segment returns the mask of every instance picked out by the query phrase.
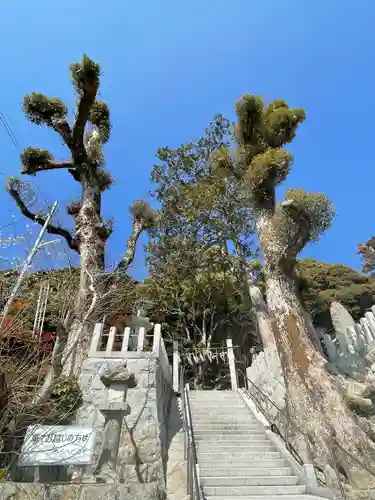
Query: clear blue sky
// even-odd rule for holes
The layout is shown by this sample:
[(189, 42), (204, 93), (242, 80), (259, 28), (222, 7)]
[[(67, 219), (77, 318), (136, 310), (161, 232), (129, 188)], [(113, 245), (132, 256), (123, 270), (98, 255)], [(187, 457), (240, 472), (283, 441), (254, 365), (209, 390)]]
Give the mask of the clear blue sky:
[[(29, 124), (20, 110), (23, 95), (34, 90), (61, 97), (72, 107), (75, 99), (68, 76), (69, 63), (81, 59), (83, 52), (99, 62), (103, 68), (102, 97), (111, 106), (113, 129), (112, 137), (106, 148), (108, 167), (116, 178), (116, 186), (104, 196), (104, 215), (116, 219), (116, 230), (109, 243), (109, 258), (115, 260), (122, 254), (131, 227), (127, 208), (133, 199), (146, 197), (150, 187), (150, 173), (157, 148), (164, 145), (174, 146), (199, 136), (214, 114), (221, 113), (233, 119), (234, 102), (245, 92), (264, 95), (265, 99), (284, 98), (292, 106), (305, 107), (308, 119), (300, 129), (292, 147), (296, 159), (293, 173), (281, 191), (290, 185), (326, 193), (334, 202), (337, 212), (332, 228), (320, 242), (304, 251), (304, 255), (329, 262), (359, 267), (361, 262), (356, 254), (356, 245), (375, 234), (374, 206), (375, 178), (373, 146), (375, 136), (373, 127), (375, 76), (375, 2), (371, 0), (230, 0), (139, 0), (135, 1), (123, 0), (81, 2), (70, 0), (62, 2), (20, 0), (16, 2), (3, 2), (0, 11), (1, 54), (0, 109), (10, 120), (13, 132), (23, 147), (32, 145), (50, 149), (58, 159), (64, 158), (64, 150), (54, 133)], [(37, 176), (38, 182), (50, 201), (56, 198), (65, 203), (77, 194), (77, 186), (66, 172), (53, 172)], [(18, 154), (2, 127), (0, 127), (1, 160), (0, 171), (7, 175), (19, 173)], [(0, 197), (1, 225), (8, 223), (15, 212), (12, 200), (4, 192)], [(137, 278), (145, 275), (141, 251), (132, 270)], [(67, 219), (62, 210), (59, 219)], [(16, 226), (22, 232), (22, 222)]]

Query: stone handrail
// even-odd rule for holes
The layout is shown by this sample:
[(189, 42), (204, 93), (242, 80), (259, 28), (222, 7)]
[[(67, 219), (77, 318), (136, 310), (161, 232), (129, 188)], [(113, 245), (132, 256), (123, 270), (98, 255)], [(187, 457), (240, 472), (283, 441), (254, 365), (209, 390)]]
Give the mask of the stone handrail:
[[(148, 346), (146, 332), (146, 327), (126, 327), (123, 332), (117, 332), (116, 327), (111, 327), (108, 334), (106, 342), (102, 348), (103, 331), (104, 327), (103, 323), (96, 323), (89, 351), (89, 357), (100, 358), (121, 358), (128, 359), (134, 357), (141, 357), (152, 353), (159, 356), (159, 354), (164, 356), (165, 350), (164, 343), (161, 337), (161, 328), (159, 324), (154, 325), (153, 344)], [(118, 350), (119, 344), (116, 345), (116, 337), (121, 339), (121, 345)]]

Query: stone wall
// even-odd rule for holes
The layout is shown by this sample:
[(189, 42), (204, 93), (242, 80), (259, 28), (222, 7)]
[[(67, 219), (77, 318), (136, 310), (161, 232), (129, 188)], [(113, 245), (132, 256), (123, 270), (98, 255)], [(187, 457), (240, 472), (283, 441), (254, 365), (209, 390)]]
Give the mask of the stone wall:
[(85, 360), (80, 382), (83, 392), (83, 404), (78, 414), (77, 424), (94, 426), (98, 433), (98, 446), (96, 460), (100, 451), (100, 438), (103, 431), (104, 419), (98, 408), (99, 403), (103, 396), (104, 388), (99, 376), (100, 367), (105, 363), (122, 365), (126, 362), (128, 370), (135, 375), (136, 387), (128, 390), (126, 400), (130, 407), (131, 412), (129, 416), (125, 417), (121, 435), (118, 462), (118, 469), (120, 480), (128, 482), (149, 482), (156, 481), (164, 483), (166, 467), (168, 442), (167, 435), (168, 416), (172, 394), (172, 384), (170, 368), (162, 366), (161, 360), (150, 353), (142, 352), (137, 357), (133, 356), (126, 360), (108, 360), (89, 358)]
[(169, 446), (167, 435), (168, 419), (172, 397), (172, 380), (163, 370), (159, 359), (151, 357), (147, 359), (128, 360), (128, 369), (135, 374), (137, 382), (136, 388), (129, 390), (127, 400), (131, 409), (131, 414), (125, 420), (120, 442), (119, 459), (119, 467), (120, 477), (126, 478), (127, 482), (149, 482), (156, 481), (165, 485), (166, 466)]
[(152, 484), (130, 485), (75, 485), (71, 484), (63, 485), (53, 485), (22, 483), (5, 483), (0, 485), (0, 496), (1, 500), (99, 500), (165, 500), (165, 492), (159, 487), (157, 483)]
[[(126, 484), (147, 483), (155, 482), (163, 489), (165, 485), (169, 441), (168, 432), (168, 420), (172, 398), (172, 381), (171, 368), (165, 361), (163, 354), (157, 357), (151, 352), (134, 353), (129, 353), (129, 359), (87, 358), (84, 362), (79, 382), (82, 392), (82, 405), (77, 413), (76, 424), (84, 426), (92, 426), (97, 434), (96, 448), (93, 459), (93, 467), (85, 467), (85, 476), (84, 481), (95, 483), (95, 478), (92, 474), (100, 456), (105, 419), (99, 409), (108, 389), (103, 384), (100, 378), (100, 372), (104, 365), (126, 365), (129, 372), (135, 375), (136, 386), (127, 390), (126, 401), (130, 406), (130, 415), (124, 417), (120, 440), (117, 467), (120, 481)], [(54, 482), (66, 467), (53, 467), (49, 476), (48, 482)], [(32, 480), (33, 471), (31, 477), (25, 475), (25, 469), (20, 469), (24, 471), (21, 478), (16, 479), (25, 482)], [(91, 498), (82, 493), (79, 498)], [(80, 468), (75, 470), (80, 474)]]
[[(270, 347), (266, 347), (262, 352), (254, 356), (251, 366), (247, 368), (246, 373), (248, 378), (282, 410), (286, 407), (286, 398), (285, 383), (281, 365), (278, 355)], [(264, 398), (260, 396), (258, 391), (248, 383), (248, 387), (249, 391), (262, 405), (271, 417), (276, 417), (278, 413), (275, 407)]]

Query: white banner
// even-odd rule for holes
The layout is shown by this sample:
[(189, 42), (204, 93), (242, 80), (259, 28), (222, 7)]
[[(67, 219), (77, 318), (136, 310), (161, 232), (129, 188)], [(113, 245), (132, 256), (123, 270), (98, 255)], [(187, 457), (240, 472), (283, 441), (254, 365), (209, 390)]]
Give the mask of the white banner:
[(23, 466), (62, 465), (83, 465), (90, 464), (95, 447), (96, 438), (94, 429), (88, 427), (74, 426), (50, 426), (34, 425), (28, 427), (20, 454), (18, 465)]

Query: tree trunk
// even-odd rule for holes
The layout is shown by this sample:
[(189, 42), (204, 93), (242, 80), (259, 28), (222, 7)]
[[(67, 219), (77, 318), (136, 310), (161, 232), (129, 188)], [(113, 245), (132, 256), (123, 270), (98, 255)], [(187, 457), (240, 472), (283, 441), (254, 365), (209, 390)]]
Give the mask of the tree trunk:
[[(261, 216), (258, 220), (257, 228), (264, 255), (267, 293), (267, 303), (272, 322), (273, 330), (284, 374), (286, 385), (288, 410), (291, 418), (305, 435), (311, 447), (314, 463), (323, 466), (327, 464), (333, 465), (331, 450), (337, 450), (337, 444), (362, 462), (366, 458), (370, 461), (375, 459), (375, 446), (363, 430), (357, 417), (347, 406), (334, 376), (325, 370), (326, 361), (314, 347), (309, 336), (309, 325), (306, 320), (306, 313), (299, 300), (295, 285), (294, 267), (289, 265), (286, 259), (285, 245), (277, 231), (272, 216)], [(365, 488), (373, 479), (370, 474), (360, 467), (344, 453), (339, 451), (335, 460), (340, 470), (344, 472), (352, 486)]]
[(80, 253), (80, 279), (78, 295), (76, 301), (74, 319), (69, 335), (64, 361), (64, 375), (77, 375), (88, 352), (94, 325), (98, 319), (98, 300), (103, 290), (101, 290), (102, 280), (105, 268), (104, 257), (105, 238), (104, 233), (105, 228), (100, 214), (101, 208), (101, 190), (95, 178), (87, 174), (82, 183), (83, 187), (82, 205), (76, 218), (76, 238), (79, 243)]
[(272, 325), (267, 306), (265, 302), (262, 294), (258, 286), (257, 286), (248, 278), (248, 289), (254, 313), (256, 317), (257, 322), (262, 343), (264, 348), (268, 347), (276, 351), (276, 343), (274, 335), (272, 329)]

